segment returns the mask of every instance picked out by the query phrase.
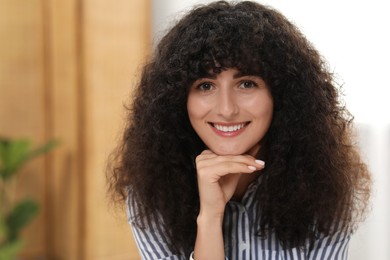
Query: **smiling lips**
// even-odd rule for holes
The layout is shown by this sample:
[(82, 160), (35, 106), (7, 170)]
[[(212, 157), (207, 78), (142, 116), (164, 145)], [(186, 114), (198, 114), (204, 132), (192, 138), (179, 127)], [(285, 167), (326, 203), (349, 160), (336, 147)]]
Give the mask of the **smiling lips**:
[(228, 124), (224, 123), (209, 123), (210, 127), (211, 126), (215, 133), (221, 136), (226, 137), (234, 137), (242, 133), (246, 128), (246, 126), (251, 122), (245, 122), (241, 123)]

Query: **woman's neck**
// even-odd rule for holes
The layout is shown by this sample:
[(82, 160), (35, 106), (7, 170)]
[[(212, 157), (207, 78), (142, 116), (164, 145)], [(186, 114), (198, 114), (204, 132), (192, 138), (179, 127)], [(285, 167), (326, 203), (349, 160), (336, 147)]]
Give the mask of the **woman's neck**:
[[(260, 171), (258, 171), (251, 174), (241, 174), (235, 191), (232, 198), (233, 200), (240, 201), (244, 195), (248, 187), (253, 181), (257, 179), (260, 173)], [(260, 149), (260, 144), (257, 144), (248, 151), (247, 154), (252, 156), (256, 158), (259, 153)]]
[(241, 200), (248, 188), (251, 183), (257, 179), (260, 174), (260, 170), (256, 172), (251, 174), (241, 174), (240, 178), (237, 185), (236, 189), (232, 197), (232, 200), (238, 201), (242, 201)]

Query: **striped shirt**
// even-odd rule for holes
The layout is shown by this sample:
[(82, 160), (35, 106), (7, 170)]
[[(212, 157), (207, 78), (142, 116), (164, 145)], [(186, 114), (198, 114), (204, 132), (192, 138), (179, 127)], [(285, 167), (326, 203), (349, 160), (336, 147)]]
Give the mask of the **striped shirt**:
[[(348, 249), (348, 245), (350, 238), (350, 234), (344, 234), (340, 232), (330, 237), (324, 236), (317, 240), (311, 250), (299, 248), (283, 248), (274, 235), (270, 235), (265, 239), (256, 235), (256, 227), (254, 224), (258, 204), (254, 198), (254, 195), (258, 186), (258, 181), (251, 184), (240, 202), (234, 201), (228, 202), (225, 211), (223, 226), (224, 234), (225, 254), (227, 259), (234, 260), (315, 260), (343, 260), (347, 259)], [(179, 260), (189, 259), (189, 256), (172, 254), (168, 247), (160, 224), (161, 220), (156, 219), (151, 225), (147, 226), (143, 223), (140, 224), (147, 228), (141, 229), (131, 223), (136, 212), (136, 201), (129, 199), (129, 209), (128, 213), (133, 235), (139, 249), (142, 259), (154, 260), (159, 259)]]

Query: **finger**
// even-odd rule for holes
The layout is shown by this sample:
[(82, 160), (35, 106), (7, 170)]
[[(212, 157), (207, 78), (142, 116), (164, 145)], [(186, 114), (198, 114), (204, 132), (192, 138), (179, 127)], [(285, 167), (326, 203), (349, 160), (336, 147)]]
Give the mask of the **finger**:
[(198, 163), (200, 161), (207, 159), (209, 159), (217, 157), (218, 156), (209, 150), (204, 150), (203, 152), (196, 157), (195, 162)]
[(200, 154), (214, 154), (211, 150), (207, 149), (201, 152), (203, 153)]
[(211, 155), (207, 154), (208, 155), (200, 155), (197, 159), (197, 168), (207, 167), (215, 164), (226, 163), (232, 162), (245, 164), (248, 166), (252, 166), (256, 168), (256, 169), (260, 169), (264, 168), (264, 162), (260, 160), (258, 160), (251, 156), (250, 155), (222, 156)]
[(226, 162), (224, 163), (220, 163), (201, 168), (198, 169), (197, 173), (198, 177), (200, 180), (200, 182), (204, 181), (211, 182), (216, 182), (218, 181), (224, 176), (232, 174), (249, 174), (254, 172), (257, 168), (250, 165), (248, 167), (248, 165), (244, 163), (230, 162)]
[(251, 155), (254, 154), (256, 154), (260, 146), (258, 143), (257, 145), (245, 154), (241, 155), (218, 155), (213, 152), (212, 151), (207, 149), (203, 151), (202, 152), (200, 155), (198, 155), (200, 159), (205, 159), (214, 158), (218, 157), (225, 158), (228, 160), (233, 159), (237, 157), (240, 158), (245, 157), (249, 158), (253, 158), (255, 157)]
[(215, 174), (219, 176), (220, 177), (230, 174), (252, 173), (257, 170), (257, 168), (251, 165), (247, 165), (246, 163), (233, 162), (229, 161), (229, 162), (220, 163), (210, 167), (214, 169)]

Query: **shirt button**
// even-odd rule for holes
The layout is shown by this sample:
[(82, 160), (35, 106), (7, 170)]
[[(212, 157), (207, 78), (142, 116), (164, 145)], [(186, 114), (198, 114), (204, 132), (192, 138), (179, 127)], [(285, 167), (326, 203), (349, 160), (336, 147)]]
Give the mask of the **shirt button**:
[(242, 242), (239, 244), (239, 248), (242, 252), (242, 250), (246, 250), (248, 247), (247, 243)]

